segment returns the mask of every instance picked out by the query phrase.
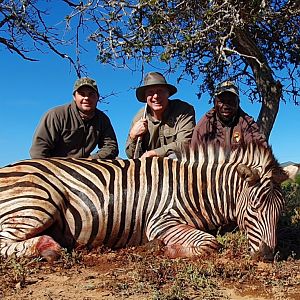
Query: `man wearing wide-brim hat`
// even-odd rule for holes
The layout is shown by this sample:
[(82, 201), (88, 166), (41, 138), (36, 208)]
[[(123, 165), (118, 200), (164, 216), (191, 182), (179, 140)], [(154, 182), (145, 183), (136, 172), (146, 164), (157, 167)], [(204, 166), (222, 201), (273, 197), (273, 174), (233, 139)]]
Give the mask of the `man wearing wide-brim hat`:
[(234, 149), (246, 143), (254, 141), (261, 143), (265, 146), (267, 145), (265, 136), (261, 133), (257, 124), (252, 117), (247, 114), (241, 109), (240, 104), (239, 91), (234, 82), (227, 80), (218, 85), (214, 95), (214, 107), (205, 114), (197, 124), (194, 130), (191, 143), (192, 147), (197, 147), (197, 145), (211, 141), (218, 142), (224, 147), (227, 154), (228, 154)]
[(126, 144), (126, 153), (129, 158), (161, 156), (170, 156), (175, 152), (179, 151), (182, 144), (190, 141), (195, 123), (195, 112), (193, 106), (179, 99), (173, 100), (168, 99), (177, 92), (177, 88), (167, 82), (164, 76), (158, 72), (149, 72), (144, 79), (144, 85), (136, 89), (136, 96), (139, 101), (145, 103), (145, 107), (140, 110), (134, 117), (129, 133)]

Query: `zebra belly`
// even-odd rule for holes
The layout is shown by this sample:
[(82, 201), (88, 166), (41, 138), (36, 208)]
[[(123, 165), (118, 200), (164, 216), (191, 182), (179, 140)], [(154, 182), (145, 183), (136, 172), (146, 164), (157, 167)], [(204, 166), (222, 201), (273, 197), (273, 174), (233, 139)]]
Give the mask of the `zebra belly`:
[(133, 246), (142, 244), (148, 241), (143, 227), (142, 229), (142, 218), (140, 217), (131, 218), (131, 214), (124, 215), (115, 212), (113, 215), (105, 213), (106, 210), (101, 210), (93, 215), (90, 209), (83, 211), (81, 208), (81, 214), (76, 216), (73, 211), (67, 210), (65, 214), (65, 219), (66, 227), (60, 232), (61, 228), (54, 228), (50, 235), (56, 240), (64, 246), (68, 248), (85, 246), (91, 248), (103, 245), (110, 248), (119, 248), (127, 246)]

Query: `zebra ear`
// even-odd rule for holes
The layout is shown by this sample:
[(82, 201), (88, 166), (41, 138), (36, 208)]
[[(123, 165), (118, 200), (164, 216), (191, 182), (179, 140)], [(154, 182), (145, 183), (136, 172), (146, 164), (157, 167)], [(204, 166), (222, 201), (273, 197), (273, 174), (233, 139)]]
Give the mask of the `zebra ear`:
[(259, 171), (255, 169), (253, 169), (243, 164), (241, 164), (237, 167), (237, 171), (240, 177), (246, 181), (247, 181), (249, 185), (253, 185), (258, 182), (260, 178)]
[(278, 168), (273, 170), (272, 171), (272, 179), (275, 183), (280, 184), (284, 181), (288, 179), (289, 178), (289, 174), (284, 170), (280, 168)]

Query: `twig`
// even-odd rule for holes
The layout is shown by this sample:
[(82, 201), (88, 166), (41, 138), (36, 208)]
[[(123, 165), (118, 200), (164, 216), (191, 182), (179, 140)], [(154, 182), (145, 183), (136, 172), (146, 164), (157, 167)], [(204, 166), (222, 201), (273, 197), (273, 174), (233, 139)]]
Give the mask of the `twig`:
[[(134, 153), (134, 159), (137, 158), (138, 158), (139, 150), (139, 144), (141, 140), (141, 136), (139, 136), (137, 140), (137, 141)], [(143, 116), (143, 118), (146, 118), (147, 108), (147, 102), (145, 105)]]

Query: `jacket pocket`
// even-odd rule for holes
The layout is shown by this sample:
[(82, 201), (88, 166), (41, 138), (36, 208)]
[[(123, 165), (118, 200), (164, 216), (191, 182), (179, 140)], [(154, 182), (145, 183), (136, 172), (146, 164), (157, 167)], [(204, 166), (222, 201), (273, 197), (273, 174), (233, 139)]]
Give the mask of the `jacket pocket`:
[(175, 129), (173, 128), (167, 128), (164, 133), (166, 140), (168, 143), (171, 142), (175, 141), (176, 139), (177, 133)]

